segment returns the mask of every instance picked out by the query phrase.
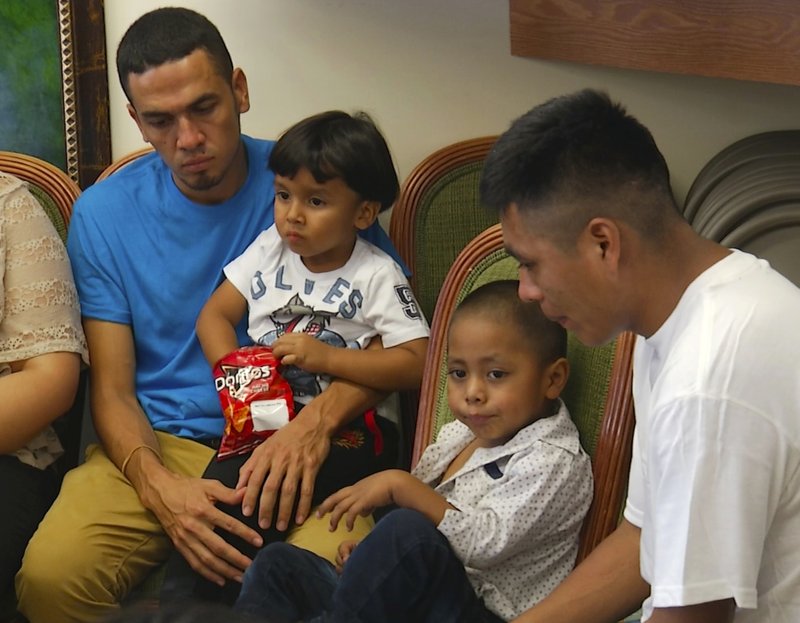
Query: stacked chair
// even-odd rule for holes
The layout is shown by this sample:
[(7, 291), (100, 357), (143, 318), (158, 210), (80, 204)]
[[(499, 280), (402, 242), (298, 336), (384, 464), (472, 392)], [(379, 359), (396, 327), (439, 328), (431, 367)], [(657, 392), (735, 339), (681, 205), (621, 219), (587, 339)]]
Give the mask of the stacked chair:
[(774, 267), (800, 286), (800, 255), (797, 251), (800, 240), (800, 130), (783, 130), (752, 135), (733, 143), (714, 156), (699, 173), (688, 193), (684, 205), (684, 215), (695, 230), (703, 236), (729, 247), (738, 248), (768, 259)]

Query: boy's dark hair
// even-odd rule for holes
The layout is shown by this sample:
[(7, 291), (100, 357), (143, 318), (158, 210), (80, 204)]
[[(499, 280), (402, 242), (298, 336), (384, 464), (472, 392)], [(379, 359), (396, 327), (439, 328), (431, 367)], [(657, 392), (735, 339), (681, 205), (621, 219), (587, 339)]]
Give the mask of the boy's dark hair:
[(519, 336), (520, 342), (528, 347), (541, 364), (548, 364), (567, 355), (567, 334), (564, 328), (544, 315), (538, 302), (521, 301), (518, 294), (519, 282), (515, 280), (498, 280), (482, 285), (468, 294), (457, 307), (452, 318), (453, 322), (459, 315), (467, 312), (472, 313), (489, 314), (499, 322), (511, 326)]
[(143, 15), (134, 22), (127, 30), (118, 46), (116, 60), (118, 75), (122, 88), (130, 102), (131, 98), (128, 88), (130, 74), (140, 74), (151, 68), (156, 67), (168, 62), (182, 59), (200, 48), (207, 53), (220, 76), (227, 80), (232, 77), (233, 66), (230, 54), (216, 26), (204, 16), (186, 8), (168, 7), (154, 10)]
[(513, 202), (521, 213), (529, 213), (544, 217), (558, 215), (558, 219), (548, 233), (565, 243), (573, 241), (589, 220), (600, 215), (622, 219), (647, 238), (657, 239), (666, 220), (679, 213), (671, 191), (668, 167), (650, 132), (620, 105), (612, 102), (607, 94), (589, 88), (575, 93), (551, 99), (518, 118), (498, 140), (487, 157), (480, 186), (481, 197), (484, 204), (500, 211), (506, 210)]
[(290, 128), (279, 138), (270, 155), (269, 166), (275, 174), (290, 178), (294, 177), (300, 168), (306, 168), (318, 183), (323, 183), (334, 178), (340, 178), (365, 201), (378, 201), (381, 205), (381, 211), (391, 207), (399, 191), (399, 183), (390, 152), (384, 138), (370, 117), (364, 111), (351, 115), (342, 111), (328, 111), (304, 119)]

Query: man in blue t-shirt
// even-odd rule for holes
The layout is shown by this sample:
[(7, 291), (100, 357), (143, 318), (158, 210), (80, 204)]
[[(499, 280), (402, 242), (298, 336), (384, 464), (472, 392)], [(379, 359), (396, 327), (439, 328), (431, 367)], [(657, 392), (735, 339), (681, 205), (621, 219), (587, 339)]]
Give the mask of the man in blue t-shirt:
[[(259, 533), (214, 505), (240, 505), (245, 517), (257, 513), (259, 526), (285, 530), (294, 522), (289, 541), (307, 545), (327, 532), (327, 523), (310, 538), (302, 531), (316, 522), (309, 515), (316, 474), (329, 453), (332, 434), (381, 399), (374, 390), (336, 381), (286, 426), (257, 448), (242, 468), (236, 490), (201, 477), (222, 432), (223, 420), (212, 377), (195, 335), (196, 316), (221, 279), (223, 266), (239, 255), (273, 220), (273, 175), (265, 168), (272, 143), (240, 135), (239, 115), (250, 109), (245, 73), (234, 67), (219, 32), (206, 18), (186, 9), (159, 9), (141, 17), (128, 30), (118, 48), (117, 67), (132, 118), (155, 153), (140, 158), (105, 181), (88, 189), (76, 204), (67, 244), (78, 288), (91, 360), (91, 408), (101, 446), (90, 449), (86, 462), (67, 475), (60, 495), (29, 545), (17, 582), (20, 610), (32, 623), (56, 621), (95, 621), (104, 616), (168, 554), (173, 544), (197, 572), (217, 584), (239, 580), (251, 560), (222, 538), (220, 531), (259, 547)], [(377, 226), (367, 238), (388, 251), (392, 245)], [(239, 328), (240, 343), (248, 343), (244, 326)]]

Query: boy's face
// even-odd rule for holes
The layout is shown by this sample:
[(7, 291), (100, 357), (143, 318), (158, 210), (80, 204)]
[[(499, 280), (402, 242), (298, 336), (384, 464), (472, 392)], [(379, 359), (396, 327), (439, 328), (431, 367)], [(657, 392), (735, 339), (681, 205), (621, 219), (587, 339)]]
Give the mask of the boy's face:
[(240, 136), (239, 114), (250, 109), (246, 78), (238, 68), (229, 79), (221, 76), (206, 51), (198, 49), (181, 59), (150, 68), (141, 74), (129, 74), (128, 85), (131, 101), (128, 108), (144, 139), (153, 146), (172, 172), (174, 181), (183, 194), (195, 202), (210, 204), (218, 203), (232, 197), (247, 178), (247, 164)]
[(374, 222), (380, 206), (376, 202), (364, 201), (338, 177), (319, 183), (307, 169), (300, 168), (293, 178), (276, 175), (274, 210), (276, 227), (281, 237), (293, 252), (301, 256), (306, 267), (313, 272), (328, 272), (342, 267), (350, 257), (358, 229), (365, 229)]
[(558, 397), (566, 379), (567, 369), (565, 359), (543, 366), (523, 341), (516, 327), (506, 325), (485, 313), (467, 311), (457, 314), (450, 327), (448, 339), (448, 379), (447, 386), (448, 404), (455, 417), (469, 427), (483, 448), (504, 444), (522, 428), (542, 417), (550, 415), (550, 401)]
[(612, 339), (625, 327), (621, 317), (621, 303), (613, 288), (613, 277), (616, 267), (613, 254), (606, 252), (608, 241), (603, 238), (604, 232), (602, 227), (596, 232), (589, 227), (580, 234), (574, 249), (567, 252), (546, 236), (546, 232), (533, 225), (530, 217), (513, 204), (501, 213), (504, 244), (509, 253), (519, 261), (519, 295), (522, 300), (539, 302), (546, 316), (576, 334), (583, 343), (589, 345), (601, 345)]

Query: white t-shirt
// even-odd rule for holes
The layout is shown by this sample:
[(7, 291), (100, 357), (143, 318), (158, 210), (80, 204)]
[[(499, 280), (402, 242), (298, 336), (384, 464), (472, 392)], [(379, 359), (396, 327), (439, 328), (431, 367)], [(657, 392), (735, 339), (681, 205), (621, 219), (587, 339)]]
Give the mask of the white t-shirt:
[[(385, 349), (429, 335), (429, 329), (406, 279), (397, 263), (384, 252), (359, 237), (350, 258), (344, 266), (332, 272), (316, 273), (307, 270), (300, 257), (283, 244), (274, 225), (257, 237), (244, 253), (227, 265), (224, 270), (226, 277), (246, 299), (249, 307), (248, 334), (257, 344), (270, 345), (281, 335), (288, 332), (306, 332), (332, 346), (354, 348), (364, 348), (374, 336), (380, 336)], [(293, 390), (296, 402), (306, 404), (329, 385), (329, 378), (294, 368), (283, 373)]]
[(643, 621), (650, 617), (653, 608), (689, 605), (734, 597), (737, 623), (797, 623), (800, 619), (800, 330), (800, 291), (762, 260), (735, 250), (731, 254), (704, 272), (690, 285), (663, 326), (650, 339), (639, 338), (635, 347), (633, 388), (637, 422), (625, 518), (641, 528), (641, 573), (653, 589), (643, 608)]

